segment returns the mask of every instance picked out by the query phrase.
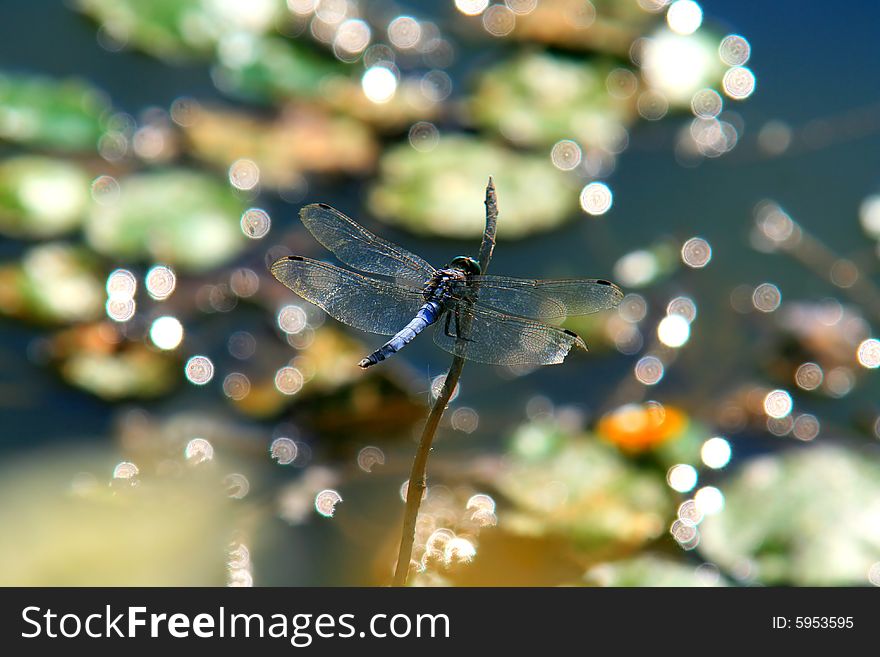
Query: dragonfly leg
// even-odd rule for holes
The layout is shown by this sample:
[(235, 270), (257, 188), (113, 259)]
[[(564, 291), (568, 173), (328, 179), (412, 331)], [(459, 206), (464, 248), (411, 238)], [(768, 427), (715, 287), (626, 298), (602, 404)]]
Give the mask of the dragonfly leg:
[[(456, 309), (455, 314), (456, 336), (449, 336), (468, 342), (474, 341), (461, 335), (461, 320), (460, 309)], [(446, 335), (449, 335), (448, 331)]]
[(452, 313), (447, 313), (445, 320), (444, 327), (444, 332), (446, 336), (451, 338), (455, 338), (457, 337), (450, 332), (450, 327), (452, 319)]

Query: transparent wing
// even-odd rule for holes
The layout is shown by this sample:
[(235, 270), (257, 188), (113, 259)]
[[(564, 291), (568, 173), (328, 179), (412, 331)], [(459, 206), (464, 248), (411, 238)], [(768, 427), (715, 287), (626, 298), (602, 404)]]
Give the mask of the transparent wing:
[(318, 241), (346, 264), (363, 272), (387, 276), (399, 279), (400, 283), (409, 287), (421, 287), (435, 271), (433, 267), (421, 258), (398, 246), (373, 234), (342, 213), (325, 204), (312, 204), (303, 208), (300, 213), (302, 222)]
[(271, 267), (271, 272), (275, 278), (298, 295), (321, 308), (337, 320), (360, 330), (378, 334), (393, 335), (414, 317), (424, 300), (418, 291), (342, 269), (330, 264), (298, 256), (287, 256), (276, 261)]
[[(572, 332), (531, 320), (460, 302), (440, 318), (434, 336), (437, 345), (449, 352), (473, 361), (489, 364), (504, 365), (545, 365), (561, 363), (572, 348), (577, 347), (586, 350), (586, 346), (582, 339)], [(457, 335), (464, 336), (466, 340), (458, 339)]]
[(539, 280), (494, 276), (474, 276), (469, 280), (478, 285), (477, 305), (488, 306), (498, 311), (528, 318), (545, 320), (562, 319), (568, 316), (582, 315), (617, 306), (623, 297), (623, 292), (615, 285), (602, 279), (577, 279)]

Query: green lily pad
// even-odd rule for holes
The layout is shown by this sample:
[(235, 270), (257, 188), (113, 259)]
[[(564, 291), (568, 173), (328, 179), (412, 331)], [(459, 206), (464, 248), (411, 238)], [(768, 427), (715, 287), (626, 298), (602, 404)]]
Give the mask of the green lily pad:
[(578, 187), (575, 180), (552, 166), (550, 158), (514, 152), (498, 145), (462, 135), (440, 137), (436, 147), (429, 151), (419, 151), (405, 143), (386, 150), (380, 161), (380, 177), (370, 191), (368, 201), (370, 210), (378, 219), (416, 233), (454, 238), (471, 238), (481, 236), (485, 225), (484, 197), (487, 178), (493, 176), (499, 192), (499, 206), (503, 219), (499, 221), (498, 234), (500, 238), (516, 238), (553, 229), (575, 214)]
[(183, 169), (173, 169), (134, 175), (121, 180), (118, 198), (111, 202), (95, 203), (91, 206), (85, 227), (87, 241), (98, 252), (119, 258), (162, 262), (193, 271), (206, 270), (227, 262), (244, 248), (245, 238), (240, 227), (240, 218), (244, 207), (229, 188), (210, 176)]
[(35, 247), (24, 254), (21, 263), (0, 265), (0, 314), (25, 320), (49, 323), (63, 323), (87, 321), (100, 317), (104, 310), (105, 295), (104, 282), (99, 276), (94, 256), (84, 249), (60, 243), (51, 243)]
[(260, 0), (243, 3), (209, 2), (202, 0), (151, 0), (147, 2), (136, 0), (77, 0), (78, 9), (99, 23), (109, 36), (121, 44), (128, 44), (157, 57), (175, 59), (211, 55), (217, 42), (225, 36), (261, 34), (272, 28), (284, 10), (284, 2), (277, 0)]
[(531, 536), (563, 536), (574, 542), (582, 550), (600, 553), (635, 547), (661, 534), (665, 528), (664, 522), (671, 512), (671, 501), (661, 478), (632, 466), (613, 449), (588, 436), (568, 437), (563, 441), (559, 441), (559, 431), (551, 424), (537, 422), (523, 427), (514, 438), (513, 449), (495, 483), (498, 488), (513, 504), (513, 509), (500, 512), (499, 526), (510, 532)]
[(322, 81), (320, 102), (328, 108), (364, 122), (378, 131), (389, 133), (398, 133), (412, 126), (414, 122), (435, 120), (444, 110), (444, 101), (426, 96), (420, 78), (416, 76), (404, 77), (400, 80), (393, 96), (384, 102), (375, 102), (369, 99), (365, 93), (361, 81), (355, 78), (336, 76)]
[(591, 568), (585, 575), (585, 580), (588, 584), (606, 587), (678, 587), (727, 586), (726, 582), (712, 570), (700, 571), (695, 567), (658, 555), (644, 554), (633, 558), (599, 564)]
[(44, 238), (56, 236), (76, 228), (82, 220), (89, 202), (89, 177), (79, 166), (65, 161), (43, 157), (17, 157), (0, 162), (0, 233), (10, 237)]
[(320, 97), (325, 84), (336, 76), (347, 76), (346, 65), (304, 44), (279, 37), (267, 37), (253, 40), (249, 45), (249, 55), (238, 60), (222, 62), (215, 71), (215, 79), (222, 90), (252, 100), (266, 102), (281, 99), (295, 98), (304, 99)]
[(114, 325), (108, 322), (70, 328), (54, 336), (50, 343), (51, 358), (64, 379), (72, 385), (104, 399), (111, 400), (158, 397), (168, 392), (180, 381), (178, 360), (170, 353), (157, 351), (138, 341), (128, 341), (118, 334)]
[(84, 82), (75, 79), (59, 80), (37, 76), (0, 74), (0, 139), (20, 144), (66, 151), (95, 150), (103, 129), (102, 120), (110, 108), (109, 102), (101, 92)]
[[(485, 71), (480, 77), (469, 107), (477, 124), (496, 133), (517, 144), (532, 146), (549, 146), (562, 139), (574, 139), (584, 148), (597, 147), (617, 153), (626, 143), (626, 128), (636, 116), (634, 104), (635, 92), (625, 99), (610, 95), (605, 81), (615, 68), (611, 63), (596, 63), (548, 53), (530, 53), (511, 59)], [(633, 85), (637, 84), (632, 74)]]
[(192, 110), (187, 125), (182, 127), (189, 153), (195, 157), (225, 170), (230, 163), (242, 158), (252, 159), (259, 166), (261, 186), (287, 189), (301, 183), (301, 174), (306, 171), (366, 173), (374, 168), (379, 148), (371, 131), (358, 121), (326, 112), (314, 106), (288, 106), (279, 117), (273, 120), (258, 119), (245, 113), (200, 107)]
[(723, 487), (725, 501), (722, 513), (704, 519), (700, 527), (700, 552), (723, 569), (746, 579), (770, 585), (827, 586), (869, 584), (869, 571), (880, 559), (880, 534), (877, 527), (880, 514), (880, 469), (875, 452), (871, 457), (838, 447), (811, 447), (772, 457), (763, 457), (750, 461)]
[(516, 26), (511, 36), (518, 40), (541, 43), (571, 50), (601, 52), (626, 57), (631, 43), (642, 34), (647, 27), (658, 21), (658, 16), (645, 11), (635, 2), (621, 2), (617, 0), (594, 0), (587, 2), (580, 0), (541, 0), (532, 12), (516, 16)]

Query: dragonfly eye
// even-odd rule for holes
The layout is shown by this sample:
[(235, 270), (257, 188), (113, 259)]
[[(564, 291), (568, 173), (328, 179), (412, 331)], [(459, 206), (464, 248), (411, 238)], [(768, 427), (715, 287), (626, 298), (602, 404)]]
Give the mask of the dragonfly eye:
[(467, 256), (457, 256), (450, 261), (450, 266), (461, 270), (470, 275), (477, 275), (481, 274), (481, 267), (478, 261), (471, 257)]

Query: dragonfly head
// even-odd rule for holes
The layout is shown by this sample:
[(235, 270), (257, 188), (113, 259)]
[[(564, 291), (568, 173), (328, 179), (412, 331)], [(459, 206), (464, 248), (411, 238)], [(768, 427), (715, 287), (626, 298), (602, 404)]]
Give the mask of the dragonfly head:
[(452, 259), (449, 266), (463, 271), (468, 275), (480, 275), (482, 270), (478, 261), (471, 257), (467, 256), (457, 256)]

